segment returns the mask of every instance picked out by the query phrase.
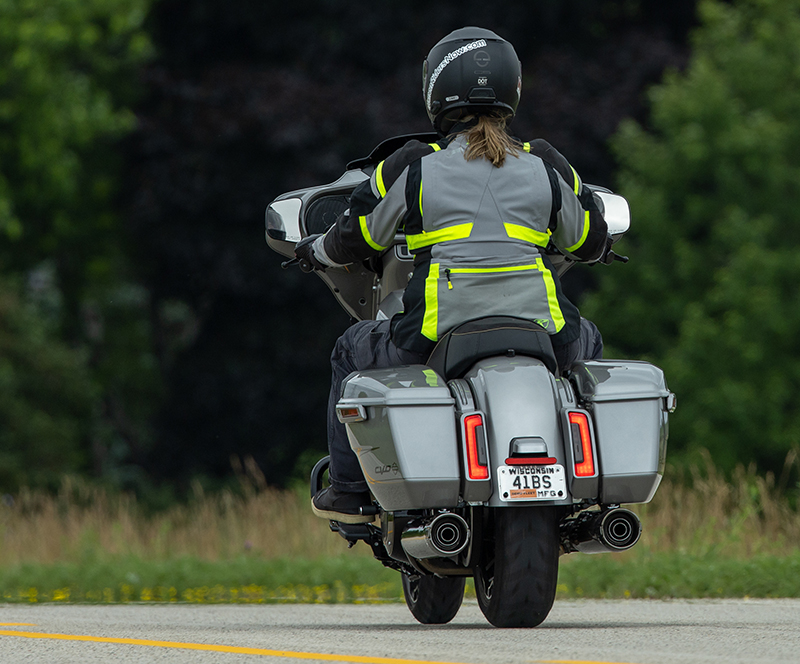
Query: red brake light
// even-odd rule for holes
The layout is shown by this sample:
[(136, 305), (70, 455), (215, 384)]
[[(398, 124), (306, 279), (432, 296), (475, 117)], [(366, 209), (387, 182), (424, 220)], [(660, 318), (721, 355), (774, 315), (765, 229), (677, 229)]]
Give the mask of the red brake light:
[(474, 480), (483, 480), (488, 479), (489, 475), (488, 463), (486, 459), (485, 440), (483, 433), (483, 422), (481, 414), (473, 414), (465, 417), (463, 421), (465, 441), (466, 445), (467, 466), (468, 478)]
[(574, 459), (574, 473), (576, 477), (592, 477), (595, 473), (595, 465), (593, 455), (591, 432), (587, 414), (582, 412), (570, 412), (568, 418), (570, 425), (572, 436)]

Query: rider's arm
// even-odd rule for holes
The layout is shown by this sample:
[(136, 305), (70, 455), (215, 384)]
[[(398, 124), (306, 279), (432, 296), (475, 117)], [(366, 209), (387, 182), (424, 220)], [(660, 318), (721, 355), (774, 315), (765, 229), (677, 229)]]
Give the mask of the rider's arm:
[(545, 140), (538, 139), (525, 145), (527, 150), (552, 166), (555, 172), (561, 203), (557, 218), (556, 228), (552, 230), (552, 238), (555, 245), (562, 251), (581, 261), (592, 261), (601, 258), (608, 242), (607, 225), (603, 217), (602, 205), (589, 189), (584, 186), (576, 171), (563, 156)]
[(434, 151), (433, 147), (417, 141), (411, 141), (377, 166), (370, 179), (358, 185), (351, 196), (350, 207), (336, 223), (314, 245), (314, 253), (322, 262), (333, 266), (344, 265), (363, 260), (382, 251), (391, 245), (408, 207), (406, 188), (409, 164)]

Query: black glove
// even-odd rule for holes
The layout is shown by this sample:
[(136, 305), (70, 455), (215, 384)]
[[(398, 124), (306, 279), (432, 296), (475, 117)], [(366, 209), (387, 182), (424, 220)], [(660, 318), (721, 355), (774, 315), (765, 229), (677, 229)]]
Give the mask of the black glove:
[(610, 235), (608, 237), (606, 245), (600, 258), (595, 262), (609, 265), (616, 261), (627, 263), (629, 259), (627, 256), (617, 254), (612, 250), (613, 240)]
[(304, 272), (310, 272), (316, 270), (325, 272), (326, 266), (317, 260), (314, 255), (313, 242), (322, 234), (314, 234), (302, 239), (295, 246), (295, 255), (299, 260), (300, 269)]
[(613, 241), (612, 237), (608, 235), (606, 240), (606, 244), (602, 252), (600, 257), (597, 262), (609, 265), (613, 262), (615, 253), (612, 250)]

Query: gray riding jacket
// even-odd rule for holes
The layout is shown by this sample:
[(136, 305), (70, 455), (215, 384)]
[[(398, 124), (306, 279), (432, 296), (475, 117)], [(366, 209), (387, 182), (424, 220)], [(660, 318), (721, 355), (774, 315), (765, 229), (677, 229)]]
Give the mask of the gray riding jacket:
[(512, 315), (535, 321), (553, 335), (553, 343), (567, 343), (578, 337), (580, 312), (562, 294), (559, 280), (543, 248), (551, 244), (577, 260), (591, 261), (600, 257), (607, 242), (607, 228), (599, 205), (566, 160), (544, 140), (521, 144), (518, 155), (508, 155), (502, 168), (493, 166), (487, 159), (466, 160), (464, 136), (427, 145), (413, 140), (378, 165), (370, 178), (354, 190), (348, 211), (314, 245), (315, 257), (329, 265), (343, 265), (362, 260), (391, 246), (397, 232), (402, 229), (414, 260), (414, 270), (404, 295), (404, 310), (392, 319), (392, 339), (398, 347), (422, 353), (430, 352), (442, 334), (468, 319), (491, 315)]

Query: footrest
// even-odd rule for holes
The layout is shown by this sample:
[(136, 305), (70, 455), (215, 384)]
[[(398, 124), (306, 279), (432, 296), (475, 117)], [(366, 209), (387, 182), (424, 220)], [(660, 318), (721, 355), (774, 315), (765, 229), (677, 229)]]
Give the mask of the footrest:
[(369, 541), (373, 538), (373, 533), (368, 524), (348, 524), (335, 521), (330, 521), (330, 529), (334, 532), (338, 532), (346, 541), (354, 543), (361, 540)]

